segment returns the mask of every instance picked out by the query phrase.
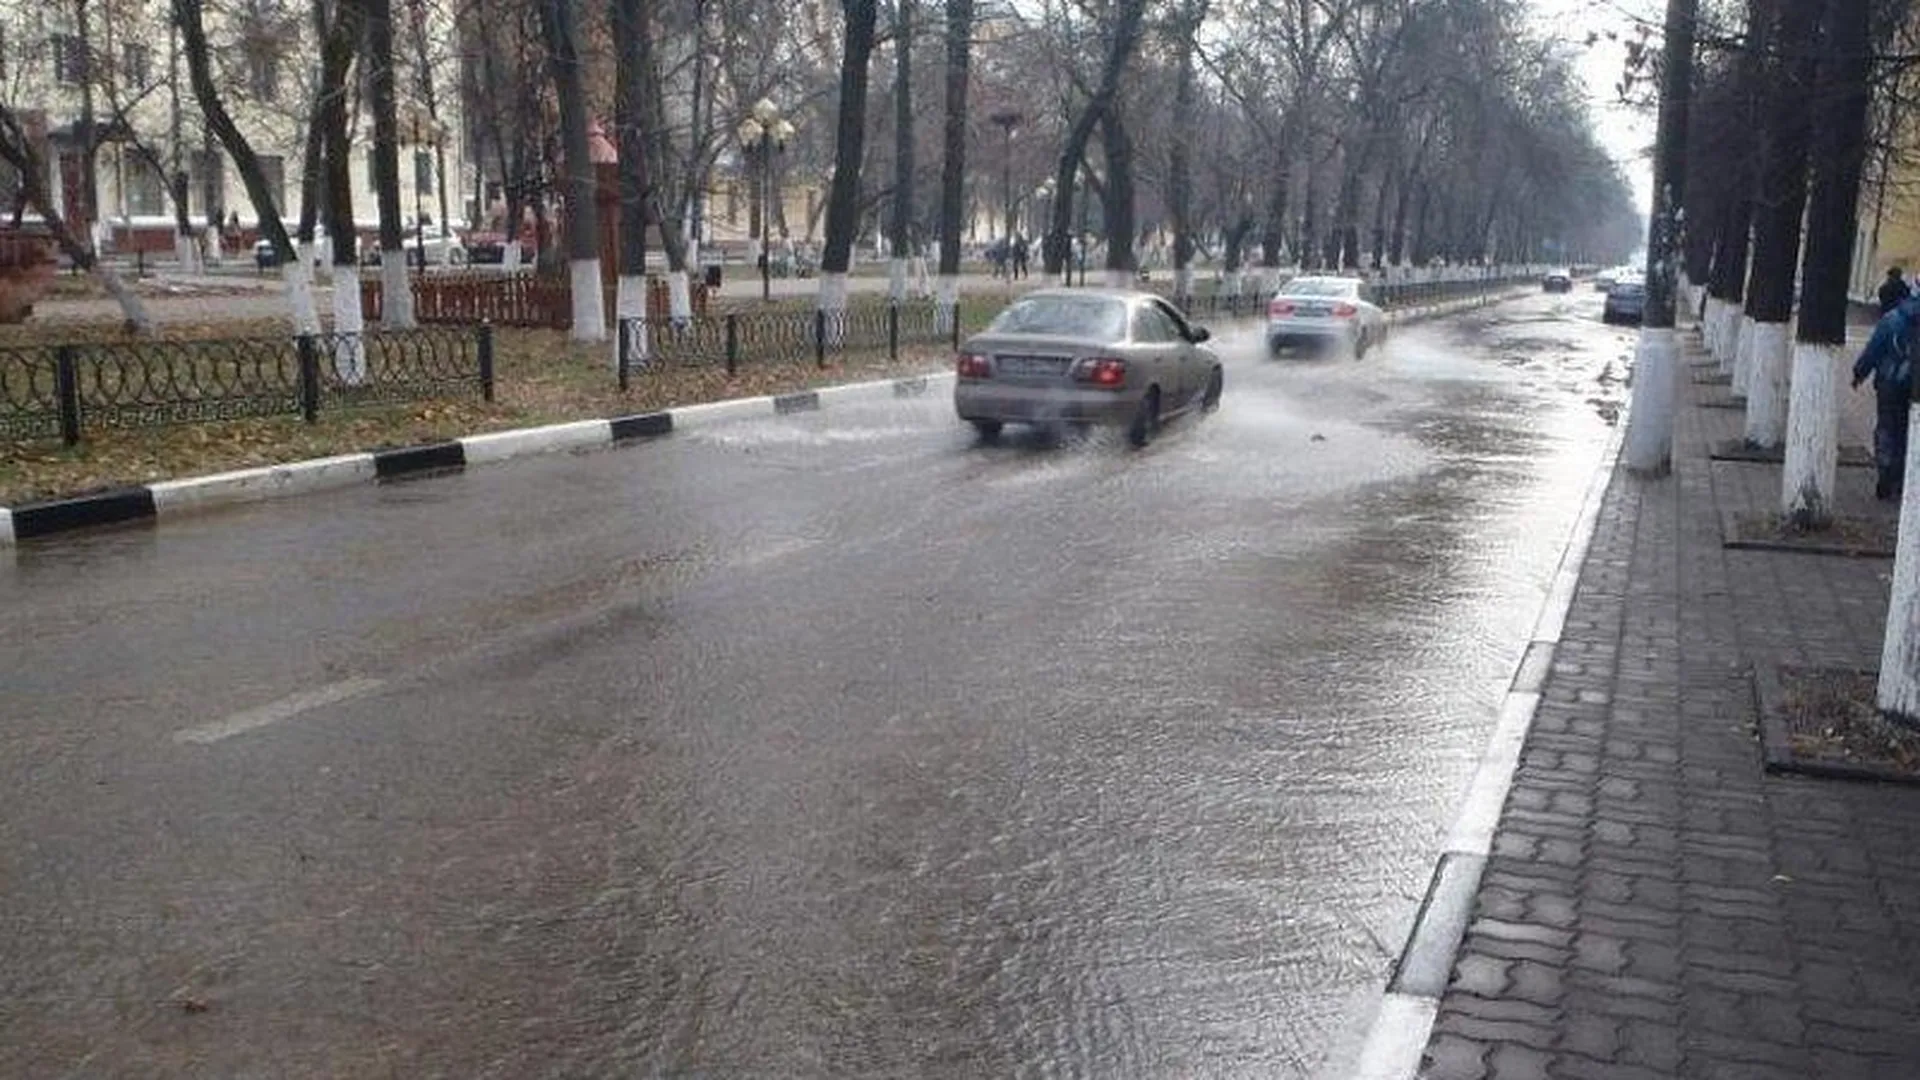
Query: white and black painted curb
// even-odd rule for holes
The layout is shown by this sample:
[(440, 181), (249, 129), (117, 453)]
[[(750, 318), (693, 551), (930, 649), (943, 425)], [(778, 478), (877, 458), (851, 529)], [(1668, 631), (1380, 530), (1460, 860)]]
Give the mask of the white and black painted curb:
[(342, 455), (149, 484), (0, 509), (0, 546), (83, 528), (167, 518), (191, 512), (421, 474), (445, 472), (526, 455), (628, 443), (737, 419), (818, 410), (829, 405), (925, 395), (951, 382), (950, 372), (858, 383), (787, 394), (747, 398), (632, 415), (496, 432), (417, 446)]
[[(817, 410), (832, 404), (923, 395), (951, 384), (952, 372), (870, 381), (785, 394), (731, 400), (647, 413), (475, 435), (439, 443), (341, 455), (150, 484), (0, 508), (0, 547), (79, 529), (173, 517), (185, 513), (421, 474), (461, 470), (468, 466), (533, 454), (618, 444), (739, 419)], [(1512, 298), (1510, 290), (1390, 312), (1390, 321), (1397, 324), (1450, 314)]]
[(1604, 498), (1619, 459), (1624, 423), (1615, 429), (1590, 483), (1533, 632), (1509, 684), (1487, 746), (1476, 769), (1463, 804), (1432, 871), (1428, 887), (1351, 1074), (1352, 1080), (1412, 1080), (1418, 1071), (1469, 920), (1499, 822), (1576, 591)]

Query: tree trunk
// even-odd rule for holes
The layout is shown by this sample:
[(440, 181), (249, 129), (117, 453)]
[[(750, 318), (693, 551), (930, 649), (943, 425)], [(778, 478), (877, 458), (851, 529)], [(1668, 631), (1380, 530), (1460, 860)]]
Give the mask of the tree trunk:
[(589, 151), (587, 103), (574, 22), (573, 0), (542, 0), (540, 10), (543, 34), (546, 39), (558, 105), (566, 181), (566, 235), (572, 309), (571, 340), (597, 342), (606, 340), (606, 319), (602, 292), (595, 174)]
[(1107, 248), (1106, 263), (1108, 286), (1115, 288), (1131, 287), (1136, 268), (1133, 249), (1136, 215), (1132, 141), (1117, 102), (1107, 108), (1102, 119), (1101, 129), (1107, 169), (1102, 205)]
[(1204, 2), (1187, 5), (1172, 31), (1176, 56), (1176, 82), (1169, 145), (1167, 189), (1168, 212), (1172, 233), (1173, 291), (1180, 304), (1190, 303), (1192, 284), (1193, 233), (1191, 183), (1192, 130), (1195, 94), (1195, 36), (1205, 12)]
[(973, 24), (973, 0), (946, 0), (946, 57), (942, 179), (938, 245), (939, 249), (936, 293), (944, 331), (951, 327), (943, 321), (956, 318), (959, 289), (961, 223), (964, 212), (965, 157), (970, 66), (970, 47)]
[(911, 89), (911, 22), (912, 0), (897, 0), (894, 43), (896, 60), (895, 101), (894, 195), (889, 233), (891, 246), (889, 294), (894, 303), (906, 300), (908, 268), (912, 239), (914, 165), (913, 158), (914, 131)]
[(334, 320), (333, 359), (336, 376), (351, 386), (365, 380), (364, 320), (359, 282), (357, 232), (352, 204), (351, 152), (347, 79), (353, 55), (365, 32), (363, 0), (336, 0), (333, 21), (324, 39), (315, 129), (323, 146), (318, 192), (321, 211), (331, 242), (332, 307)]
[(644, 361), (650, 354), (650, 336), (647, 318), (646, 232), (655, 207), (647, 123), (651, 42), (654, 31), (652, 0), (611, 0), (609, 15), (617, 61), (615, 76), (617, 153), (619, 164), (618, 280), (616, 292), (616, 319), (612, 360), (617, 369), (622, 348), (628, 349), (630, 358)]
[[(666, 94), (658, 55), (653, 47), (653, 35), (643, 34), (635, 46), (645, 84), (640, 90), (645, 128), (643, 145), (648, 174), (647, 213), (652, 224), (658, 229), (667, 262), (670, 318), (678, 325), (685, 325), (693, 316), (689, 276), (697, 250), (697, 240), (690, 249), (690, 239), (680, 226), (684, 215), (668, 212), (666, 195), (661, 179), (672, 160), (672, 130), (665, 109)], [(645, 0), (642, 27), (653, 27), (654, 0)], [(693, 130), (690, 158), (698, 159), (701, 135), (697, 122)], [(696, 3), (696, 20), (705, 18)], [(698, 193), (697, 183), (690, 183), (690, 190)]]
[(1762, 124), (1756, 185), (1754, 250), (1746, 290), (1746, 313), (1755, 323), (1744, 430), (1746, 441), (1757, 448), (1778, 449), (1785, 439), (1793, 293), (1806, 196), (1808, 123), (1807, 102), (1814, 84), (1814, 52), (1807, 45), (1818, 33), (1819, 5), (1811, 3), (1785, 3), (1776, 13), (1779, 20), (1776, 38), (1787, 52), (1769, 65), (1766, 116)]
[(372, 155), (378, 213), (383, 326), (407, 329), (415, 325), (409, 273), (404, 250), (399, 184), (397, 104), (394, 65), (392, 0), (366, 0), (369, 92), (373, 126)]
[(863, 156), (870, 60), (877, 18), (877, 0), (841, 0), (845, 21), (845, 38), (839, 84), (840, 90), (834, 168), (830, 189), (817, 306), (827, 313), (828, 330), (836, 344), (844, 330), (848, 274), (859, 218), (859, 194)]
[(278, 195), (268, 183), (257, 154), (241, 132), (218, 94), (212, 75), (208, 44), (202, 19), (201, 0), (172, 0), (173, 15), (181, 34), (192, 87), (206, 119), (208, 131), (216, 137), (241, 174), (242, 181), (256, 209), (260, 234), (269, 242), (282, 267), (295, 334), (318, 334), (320, 326), (309, 270), (297, 256), (279, 213)]
[(1685, 161), (1697, 0), (1668, 0), (1665, 16), (1666, 41), (1657, 134), (1653, 205), (1650, 219), (1645, 306), (1634, 367), (1630, 419), (1623, 454), (1628, 468), (1643, 475), (1663, 475), (1670, 469), (1674, 420), (1678, 391), (1678, 343), (1674, 333), (1680, 209), (1685, 203)]
[(175, 245), (176, 257), (182, 273), (193, 274), (203, 272), (204, 268), (191, 219), (191, 188), (189, 175), (183, 160), (183, 113), (181, 99), (179, 29), (170, 22), (168, 44), (168, 84), (170, 129), (169, 160), (167, 172), (169, 193), (175, 218)]
[(1819, 528), (1830, 524), (1837, 457), (1839, 368), (1844, 361), (1848, 281), (1857, 221), (1857, 203), (1864, 164), (1873, 61), (1869, 30), (1873, 0), (1826, 0), (1823, 41), (1814, 101), (1812, 164), (1796, 345), (1793, 364), (1781, 503), (1783, 514), (1799, 528)]

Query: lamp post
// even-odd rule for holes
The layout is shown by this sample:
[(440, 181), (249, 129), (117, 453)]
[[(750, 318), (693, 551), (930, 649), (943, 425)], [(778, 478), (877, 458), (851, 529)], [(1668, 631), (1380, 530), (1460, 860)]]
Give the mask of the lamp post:
[(1013, 222), (1013, 205), (1011, 183), (1011, 135), (1023, 120), (1023, 115), (1017, 111), (1003, 110), (990, 115), (989, 120), (1003, 131), (1003, 177), (1004, 231), (1002, 239), (1008, 246), (1008, 254), (1011, 255), (1011, 237)]
[(1056, 185), (1053, 177), (1046, 177), (1035, 190), (1036, 201), (1041, 209), (1039, 220), (1034, 223), (1036, 232), (1042, 239), (1042, 259), (1047, 258), (1046, 253), (1052, 250), (1051, 233), (1051, 218), (1055, 207), (1054, 200)]
[(760, 245), (759, 261), (763, 285), (763, 302), (771, 299), (771, 275), (770, 238), (774, 180), (772, 158), (776, 150), (783, 151), (786, 141), (794, 135), (795, 127), (781, 115), (779, 108), (767, 98), (761, 98), (752, 106), (749, 116), (741, 121), (737, 132), (745, 153), (751, 159), (757, 146), (762, 180), (758, 206), (760, 223), (758, 240)]

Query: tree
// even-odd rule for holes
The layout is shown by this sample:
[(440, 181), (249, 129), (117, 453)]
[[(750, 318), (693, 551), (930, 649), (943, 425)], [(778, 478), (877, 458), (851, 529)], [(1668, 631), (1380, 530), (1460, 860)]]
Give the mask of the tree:
[(894, 187), (889, 234), (891, 249), (889, 294), (894, 303), (906, 298), (907, 264), (912, 245), (914, 167), (913, 143), (914, 139), (911, 81), (912, 0), (896, 0), (894, 44), (896, 62), (895, 107)]
[(937, 300), (944, 319), (957, 319), (962, 218), (964, 211), (964, 188), (971, 43), (973, 31), (973, 0), (945, 0), (945, 90), (940, 210), (939, 214)]
[(359, 278), (357, 232), (352, 203), (348, 78), (356, 48), (365, 33), (364, 0), (335, 0), (331, 25), (325, 27), (316, 109), (322, 165), (319, 202), (331, 247), (335, 374), (349, 385), (361, 382), (365, 374), (364, 342), (360, 338), (365, 326)]
[(1679, 208), (1685, 204), (1685, 157), (1697, 0), (1668, 0), (1665, 16), (1666, 39), (1658, 121), (1653, 204), (1649, 226), (1645, 305), (1635, 362), (1629, 428), (1622, 453), (1629, 468), (1643, 475), (1663, 475), (1670, 469), (1678, 372), (1678, 346), (1675, 337), (1675, 294), (1678, 270)]
[[(1055, 196), (1051, 222), (1043, 253), (1046, 271), (1050, 276), (1063, 271), (1070, 249), (1069, 236), (1073, 221), (1075, 176), (1082, 169), (1089, 140), (1119, 95), (1121, 79), (1141, 39), (1146, 0), (1115, 0), (1099, 82), (1069, 128), (1059, 156), (1055, 179)], [(1124, 129), (1117, 129), (1119, 145), (1126, 148)]]
[(367, 67), (373, 126), (372, 156), (379, 224), (380, 265), (382, 286), (382, 321), (385, 326), (405, 328), (415, 326), (409, 271), (404, 251), (399, 186), (397, 97), (395, 81), (392, 0), (364, 0), (367, 25)]
[(1785, 518), (1799, 528), (1821, 528), (1830, 524), (1837, 456), (1839, 368), (1845, 359), (1848, 280), (1857, 225), (1857, 206), (1865, 160), (1873, 60), (1870, 34), (1873, 0), (1825, 0), (1822, 19), (1823, 35), (1815, 89), (1811, 176), (1783, 472), (1781, 504)]
[(620, 163), (619, 274), (616, 297), (615, 361), (621, 348), (630, 346), (639, 356), (647, 355), (647, 279), (646, 272), (647, 230), (656, 209), (650, 176), (648, 94), (650, 83), (653, 0), (611, 0), (610, 19), (618, 62), (616, 76), (618, 158)]
[(1195, 99), (1197, 37), (1207, 15), (1207, 0), (1185, 0), (1175, 17), (1169, 21), (1166, 32), (1174, 51), (1177, 74), (1168, 155), (1168, 206), (1173, 241), (1174, 295), (1183, 302), (1191, 295), (1193, 244), (1191, 154)]
[(858, 220), (859, 191), (865, 129), (869, 66), (877, 18), (877, 0), (842, 0), (845, 30), (839, 86), (839, 101), (833, 172), (827, 210), (825, 242), (822, 255), (818, 307), (827, 314), (830, 329), (837, 334), (843, 327), (847, 295), (847, 279)]
[(178, 28), (193, 90), (209, 129), (232, 160), (256, 209), (260, 233), (269, 243), (281, 266), (296, 334), (317, 334), (321, 330), (313, 293), (310, 267), (297, 256), (280, 216), (278, 196), (267, 179), (256, 152), (239, 129), (222, 100), (214, 82), (202, 14), (202, 0), (171, 0), (174, 19)]
[(566, 236), (572, 304), (571, 338), (576, 341), (604, 341), (607, 335), (598, 248), (599, 236), (595, 176), (589, 152), (587, 103), (574, 23), (573, 0), (540, 0), (541, 22), (547, 45), (560, 118), (562, 151), (566, 180)]

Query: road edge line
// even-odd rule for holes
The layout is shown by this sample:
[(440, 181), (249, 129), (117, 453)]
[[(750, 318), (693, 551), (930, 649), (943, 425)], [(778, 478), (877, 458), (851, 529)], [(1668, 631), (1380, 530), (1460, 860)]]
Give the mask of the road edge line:
[(1537, 683), (1557, 646), (1585, 564), (1606, 495), (1616, 477), (1625, 428), (1624, 414), (1613, 430), (1590, 479), (1530, 639), (1514, 669), (1497, 720), (1442, 851), (1436, 857), (1427, 892), (1391, 973), (1380, 1003), (1364, 1037), (1350, 1080), (1415, 1080), (1471, 913), (1504, 804), (1541, 696)]

